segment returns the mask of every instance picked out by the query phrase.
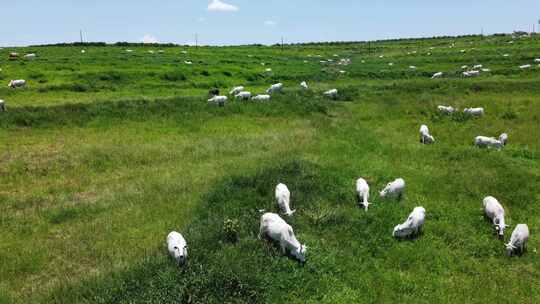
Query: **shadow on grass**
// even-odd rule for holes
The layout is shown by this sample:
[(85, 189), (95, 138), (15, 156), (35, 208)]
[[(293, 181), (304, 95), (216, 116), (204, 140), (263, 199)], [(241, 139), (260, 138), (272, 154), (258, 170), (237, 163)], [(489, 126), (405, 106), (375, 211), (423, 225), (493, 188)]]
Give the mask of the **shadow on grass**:
[[(261, 209), (278, 213), (273, 198), (275, 185), (280, 182), (287, 183), (293, 192), (294, 207), (306, 212), (322, 198), (332, 200), (343, 195), (332, 190), (331, 179), (318, 176), (321, 169), (310, 163), (300, 160), (283, 157), (274, 159), (274, 166), (264, 167), (250, 175), (230, 176), (217, 183), (211, 192), (204, 197), (191, 222), (182, 232), (187, 239), (190, 248), (188, 265), (180, 269), (168, 258), (164, 245), (138, 263), (126, 270), (109, 276), (88, 280), (80, 284), (60, 288), (47, 300), (59, 303), (262, 303), (284, 292), (303, 292), (320, 293), (325, 287), (312, 282), (321, 276), (314, 275), (321, 271), (320, 267), (308, 264), (303, 268), (295, 261), (282, 255), (278, 245), (257, 239)], [(223, 229), (224, 218), (237, 220), (238, 241), (232, 244), (228, 241)], [(309, 220), (298, 217), (286, 218), (296, 229), (297, 237), (302, 241), (302, 231), (308, 230)], [(164, 238), (168, 231), (163, 231)], [(155, 241), (161, 243), (164, 239)], [(306, 271), (312, 275), (306, 276)]]
[(65, 104), (56, 106), (34, 106), (14, 107), (5, 112), (0, 113), (0, 128), (35, 127), (83, 126), (94, 121), (99, 121), (103, 125), (125, 121), (141, 121), (169, 119), (180, 123), (194, 118), (201, 119), (209, 119), (213, 117), (247, 113), (253, 116), (278, 116), (299, 115), (303, 116), (309, 113), (321, 113), (326, 114), (331, 104), (324, 100), (309, 95), (292, 92), (277, 96), (270, 102), (264, 104), (251, 102), (241, 103), (232, 101), (225, 107), (220, 109), (206, 102), (206, 98), (182, 97), (148, 100), (150, 99), (140, 99), (86, 103)]

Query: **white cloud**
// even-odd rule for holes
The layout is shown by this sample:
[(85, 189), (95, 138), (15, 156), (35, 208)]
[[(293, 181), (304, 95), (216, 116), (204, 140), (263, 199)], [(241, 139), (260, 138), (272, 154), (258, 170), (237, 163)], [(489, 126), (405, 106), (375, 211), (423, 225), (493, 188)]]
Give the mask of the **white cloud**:
[(159, 42), (156, 37), (152, 36), (153, 35), (146, 34), (141, 40), (143, 43), (148, 44), (157, 43)]
[(240, 9), (236, 6), (223, 2), (220, 0), (212, 0), (210, 4), (208, 6), (208, 11), (212, 11), (231, 12), (235, 12), (239, 10)]
[(277, 22), (270, 20), (268, 20), (264, 22), (264, 25), (267, 26), (272, 27), (277, 25)]

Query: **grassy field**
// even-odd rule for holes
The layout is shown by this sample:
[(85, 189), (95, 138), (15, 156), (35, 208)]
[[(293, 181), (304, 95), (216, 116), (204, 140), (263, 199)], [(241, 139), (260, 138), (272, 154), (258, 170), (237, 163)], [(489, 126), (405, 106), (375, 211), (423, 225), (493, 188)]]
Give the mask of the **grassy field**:
[[(510, 36), (492, 36), (373, 42), (369, 44), (299, 45), (280, 47), (110, 47), (80, 46), (9, 48), (0, 49), (0, 99), (5, 99), (8, 110), (0, 115), (0, 303), (523, 303), (540, 303), (540, 242), (537, 237), (540, 221), (540, 68), (533, 60), (540, 57), (540, 36), (513, 40)], [(275, 211), (274, 188), (279, 181), (289, 185), (292, 207), (298, 211), (288, 220), (300, 241), (308, 245), (308, 262), (303, 265), (281, 254), (278, 246), (257, 239), (260, 209)], [(505, 257), (503, 241), (497, 239), (489, 222), (482, 215), (482, 198), (492, 194), (505, 206), (509, 225), (505, 242), (516, 224), (527, 223), (531, 232), (528, 252), (520, 257)], [(222, 108), (206, 103), (208, 89), (216, 86), (224, 92), (239, 84), (258, 94), (275, 82), (284, 82), (286, 89), (267, 103), (233, 102)], [(425, 231), (416, 239), (399, 241), (392, 237), (392, 228), (403, 221), (416, 205), (427, 208)], [(170, 230), (182, 231), (190, 246), (188, 266), (179, 269), (166, 254), (165, 237)], [(408, 185), (403, 202), (381, 201), (376, 194), (387, 182), (401, 176)], [(509, 144), (501, 151), (474, 148), (472, 142), (476, 135), (497, 136), (503, 132), (509, 133)], [(356, 205), (355, 179), (365, 177), (370, 184), (373, 204), (367, 214)], [(440, 104), (461, 108), (480, 106), (486, 108), (486, 117), (444, 116), (435, 111)], [(492, 70), (474, 78), (461, 78), (461, 66), (479, 64)], [(418, 143), (418, 128), (425, 122), (438, 142), (427, 147)], [(238, 220), (238, 242), (229, 242), (224, 232), (224, 220)], [(34, 61), (6, 59), (11, 51), (38, 54)], [(13, 90), (6, 87), (10, 79), (27, 79), (28, 88)], [(336, 100), (322, 98), (323, 90), (338, 88), (341, 96)], [(301, 92), (299, 82), (306, 80), (311, 90)], [(336, 65), (340, 58), (351, 58), (351, 65)], [(433, 72), (445, 72), (442, 79), (430, 79)], [(529, 70), (518, 69), (522, 64), (532, 64)]]

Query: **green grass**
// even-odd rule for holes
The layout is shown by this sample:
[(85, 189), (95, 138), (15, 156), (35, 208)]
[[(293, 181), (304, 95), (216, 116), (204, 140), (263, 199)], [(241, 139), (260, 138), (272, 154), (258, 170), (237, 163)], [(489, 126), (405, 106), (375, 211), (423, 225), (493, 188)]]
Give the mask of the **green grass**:
[[(536, 235), (540, 224), (540, 67), (523, 72), (517, 67), (540, 57), (540, 40), (536, 36), (509, 43), (509, 36), (492, 36), (372, 42), (371, 53), (365, 44), (297, 45), (284, 48), (258, 46), (185, 48), (164, 46), (164, 54), (146, 52), (159, 47), (130, 47), (135, 53), (125, 53), (126, 46), (86, 47), (86, 54), (80, 54), (81, 46), (10, 48), (0, 49), (0, 83), (24, 77), (29, 83), (26, 89), (12, 90), (0, 85), (0, 99), (6, 100), (7, 112), (0, 115), (0, 303), (419, 303), (463, 302), (470, 303), (540, 303), (540, 260)], [(303, 265), (284, 255), (275, 244), (257, 239), (260, 210), (276, 211), (272, 192), (279, 181), (288, 184), (296, 214), (289, 219), (299, 240), (308, 245), (308, 261)], [(509, 224), (528, 223), (531, 233), (528, 252), (521, 257), (506, 258), (503, 243), (497, 239), (481, 211), (482, 198), (488, 195), (496, 196), (505, 207)], [(236, 85), (244, 85), (254, 93), (261, 93), (274, 82), (284, 82), (286, 89), (266, 103), (232, 102), (222, 109), (206, 103), (208, 89), (218, 87), (224, 93)], [(401, 242), (391, 237), (393, 227), (404, 220), (415, 206), (425, 206), (428, 215), (422, 236)], [(182, 232), (190, 245), (189, 263), (179, 269), (166, 254), (165, 237), (171, 229)], [(376, 195), (386, 182), (401, 176), (408, 185), (403, 202), (381, 201)], [(501, 151), (475, 149), (471, 144), (476, 135), (496, 136), (507, 131), (510, 144)], [(357, 207), (353, 185), (360, 175), (370, 182), (373, 205), (367, 213)], [(486, 117), (446, 116), (435, 112), (439, 103), (457, 107), (484, 106)], [(460, 78), (461, 65), (483, 64), (492, 71), (471, 79)], [(425, 122), (438, 141), (429, 147), (418, 144), (418, 127)], [(38, 53), (35, 61), (7, 61), (8, 52)], [(351, 65), (320, 64), (318, 60), (334, 58), (334, 54), (353, 60)], [(323, 99), (322, 91), (338, 87), (341, 96), (336, 100)], [(299, 81), (307, 80), (312, 91), (300, 91)], [(429, 80), (433, 72), (445, 71), (444, 79)]]

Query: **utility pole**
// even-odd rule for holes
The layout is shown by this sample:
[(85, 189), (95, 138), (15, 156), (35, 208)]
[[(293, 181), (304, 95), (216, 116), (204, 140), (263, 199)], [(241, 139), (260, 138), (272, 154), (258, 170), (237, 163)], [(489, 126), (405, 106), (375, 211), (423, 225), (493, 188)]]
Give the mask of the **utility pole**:
[(195, 46), (197, 50), (198, 47), (198, 35), (196, 32), (195, 37)]
[(284, 39), (282, 35), (281, 40), (281, 50), (283, 53), (284, 47)]

